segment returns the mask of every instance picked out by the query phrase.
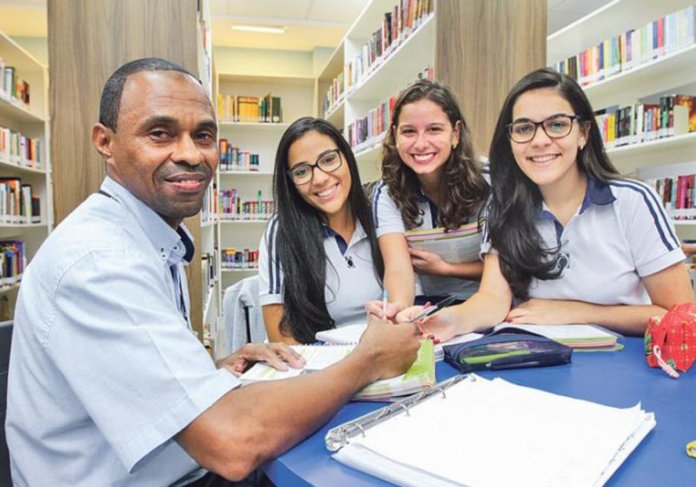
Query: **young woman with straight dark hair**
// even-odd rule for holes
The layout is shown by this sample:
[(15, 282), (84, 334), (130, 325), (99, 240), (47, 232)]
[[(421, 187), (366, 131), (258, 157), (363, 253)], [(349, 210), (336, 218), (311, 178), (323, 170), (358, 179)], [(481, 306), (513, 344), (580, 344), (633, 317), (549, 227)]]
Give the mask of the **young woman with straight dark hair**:
[[(653, 189), (641, 182), (622, 178), (607, 157), (591, 106), (580, 86), (573, 79), (549, 69), (540, 69), (525, 76), (510, 91), (501, 111), (490, 149), (492, 195), (486, 222), (488, 234), (482, 249), (486, 255), (480, 291), (464, 304), (438, 312), (422, 326), (439, 339), (488, 328), (504, 320), (516, 323), (546, 324), (563, 323), (598, 323), (625, 334), (642, 335), (649, 317), (663, 314), (674, 304), (693, 300), (694, 296), (683, 261), (684, 256), (672, 224)], [(398, 316), (404, 321), (418, 310), (412, 307)]]
[(316, 332), (351, 323), (365, 321), (364, 302), (381, 298), (382, 291), (383, 262), (378, 248), (369, 202), (363, 191), (355, 159), (350, 147), (338, 130), (325, 120), (306, 117), (293, 122), (283, 135), (277, 149), (273, 184), (277, 213), (268, 226), (260, 243), (260, 300), (268, 336), (271, 341), (312, 343)]

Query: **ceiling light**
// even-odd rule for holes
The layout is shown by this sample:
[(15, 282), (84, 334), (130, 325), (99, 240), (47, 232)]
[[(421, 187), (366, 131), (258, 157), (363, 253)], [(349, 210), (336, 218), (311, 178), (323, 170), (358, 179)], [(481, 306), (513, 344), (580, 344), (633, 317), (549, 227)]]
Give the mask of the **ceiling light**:
[(252, 25), (234, 24), (231, 28), (235, 30), (254, 32), (268, 33), (277, 34), (282, 34), (285, 32), (285, 28), (282, 26), (272, 26)]

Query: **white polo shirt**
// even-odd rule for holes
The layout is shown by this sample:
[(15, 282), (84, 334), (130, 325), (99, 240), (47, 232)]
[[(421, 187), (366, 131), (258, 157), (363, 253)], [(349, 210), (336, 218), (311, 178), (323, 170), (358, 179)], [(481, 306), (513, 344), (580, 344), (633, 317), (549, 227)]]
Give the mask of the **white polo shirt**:
[[(373, 194), (372, 205), (377, 237), (394, 233), (405, 234), (406, 230), (401, 213), (389, 193), (389, 187), (382, 181), (375, 189)], [(453, 277), (435, 276), (416, 273), (416, 295), (441, 296), (452, 294), (463, 300), (468, 298), (478, 290), (479, 282)], [(412, 230), (432, 229), (437, 227), (437, 215), (438, 210), (435, 204), (422, 193), (417, 200), (417, 207), (421, 215), (422, 224)]]
[[(346, 243), (342, 237), (328, 227), (323, 227), (324, 248), (327, 261), (326, 270), (325, 301), (329, 315), (334, 319), (336, 327), (354, 323), (364, 323), (366, 319), (365, 305), (367, 301), (382, 299), (382, 285), (376, 274), (368, 237), (361, 224), (357, 220), (355, 230), (349, 243)], [(259, 298), (261, 306), (283, 303), (284, 276), (276, 244), (278, 220), (275, 216), (269, 224), (261, 239), (259, 261)]]
[[(650, 299), (641, 279), (681, 261), (685, 258), (671, 222), (664, 210), (654, 190), (644, 183), (621, 178), (605, 184), (588, 175), (586, 195), (581, 207), (564, 228), (545, 204), (537, 222), (537, 226), (547, 248), (554, 248), (561, 244), (561, 257), (558, 264), (564, 268), (560, 278), (546, 281), (532, 279), (529, 291), (530, 298), (566, 300), (576, 300), (605, 305), (623, 304), (628, 305), (650, 304)], [(487, 240), (482, 247), (483, 254), (491, 249), (491, 243)]]

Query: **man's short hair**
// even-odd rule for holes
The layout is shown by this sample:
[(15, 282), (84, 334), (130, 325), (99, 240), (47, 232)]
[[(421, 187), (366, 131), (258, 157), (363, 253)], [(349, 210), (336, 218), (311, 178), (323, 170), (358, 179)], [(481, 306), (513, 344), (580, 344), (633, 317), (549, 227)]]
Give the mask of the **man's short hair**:
[(133, 74), (143, 71), (177, 71), (189, 75), (195, 79), (197, 79), (194, 75), (184, 68), (174, 63), (161, 58), (152, 57), (148, 58), (143, 58), (131, 61), (121, 66), (109, 77), (104, 86), (101, 96), (100, 102), (99, 123), (107, 127), (116, 132), (121, 99), (123, 88), (128, 77)]

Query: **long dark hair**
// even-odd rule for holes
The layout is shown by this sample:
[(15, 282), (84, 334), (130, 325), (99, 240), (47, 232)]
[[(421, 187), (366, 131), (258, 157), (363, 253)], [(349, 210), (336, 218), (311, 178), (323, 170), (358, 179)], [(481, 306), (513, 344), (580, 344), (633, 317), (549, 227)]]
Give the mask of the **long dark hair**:
[(303, 199), (294, 184), (287, 175), (289, 150), (292, 144), (309, 132), (313, 131), (330, 137), (339, 150), (349, 169), (352, 182), (348, 197), (352, 217), (360, 222), (369, 239), (377, 277), (381, 282), (384, 272), (383, 261), (379, 250), (369, 202), (362, 188), (355, 158), (349, 145), (337, 129), (327, 121), (311, 117), (303, 117), (292, 123), (280, 140), (276, 155), (273, 182), (277, 213), (277, 236), (276, 241), (277, 255), (284, 271), (283, 290), (284, 305), (280, 326), (281, 333), (303, 343), (315, 342), (315, 332), (335, 327), (335, 322), (328, 313), (325, 300), (326, 269), (327, 265), (323, 240), (322, 225), (325, 221), (325, 215)]
[(487, 185), (482, 176), (481, 169), (475, 159), (472, 138), (455, 96), (449, 88), (442, 84), (426, 80), (420, 80), (400, 93), (393, 110), (392, 123), (383, 143), (382, 166), (382, 177), (389, 188), (390, 195), (401, 212), (406, 229), (416, 228), (423, 222), (417, 206), (417, 201), (420, 194), (420, 184), (416, 174), (401, 160), (396, 145), (396, 135), (401, 109), (406, 105), (425, 99), (429, 100), (440, 106), (448, 118), (453, 130), (460, 124), (460, 134), (457, 146), (452, 150), (449, 158), (444, 165), (439, 184), (442, 197), (438, 209), (438, 224), (450, 230), (458, 227), (468, 221), (469, 217), (477, 213), (487, 193)]
[(543, 240), (535, 224), (542, 207), (542, 196), (538, 186), (523, 173), (515, 160), (508, 135), (508, 126), (512, 121), (513, 108), (518, 98), (525, 92), (543, 88), (554, 88), (572, 107), (574, 112), (579, 118), (578, 123), (586, 132), (587, 143), (578, 153), (577, 160), (580, 171), (604, 182), (617, 178), (619, 174), (606, 155), (601, 136), (595, 125), (592, 107), (581, 87), (571, 78), (548, 68), (530, 72), (515, 84), (506, 98), (495, 129), (489, 152), (492, 193), (488, 216), (490, 241), (499, 254), (501, 271), (509, 284), (514, 295), (526, 300), (532, 278), (543, 280), (558, 278), (562, 270), (558, 265), (560, 247), (549, 248), (544, 245)]

